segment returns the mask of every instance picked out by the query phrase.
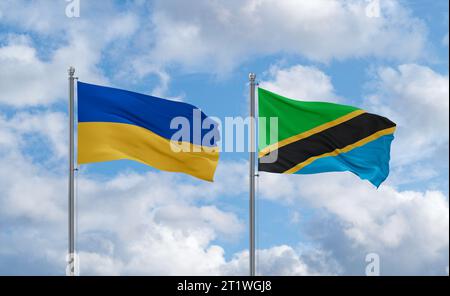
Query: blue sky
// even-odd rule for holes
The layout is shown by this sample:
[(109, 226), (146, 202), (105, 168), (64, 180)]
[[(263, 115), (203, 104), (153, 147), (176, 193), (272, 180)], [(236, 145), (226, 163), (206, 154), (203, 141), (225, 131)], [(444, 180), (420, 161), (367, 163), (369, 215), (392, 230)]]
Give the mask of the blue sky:
[[(117, 87), (191, 103), (202, 108), (207, 114), (221, 118), (248, 115), (248, 72), (255, 72), (261, 86), (295, 99), (329, 101), (355, 105), (388, 117), (399, 125), (392, 148), (391, 175), (379, 189), (348, 173), (333, 173), (310, 176), (285, 176), (261, 174), (258, 183), (258, 273), (269, 275), (365, 274), (367, 253), (376, 253), (380, 259), (381, 275), (448, 275), (449, 219), (448, 196), (448, 129), (449, 122), (448, 51), (448, 1), (355, 1), (236, 0), (228, 1), (198, 1), (190, 5), (180, 0), (158, 1), (80, 1), (80, 16), (68, 18), (65, 10), (70, 1), (6, 1), (0, 3), (0, 224), (0, 274), (64, 274), (67, 239), (66, 165), (67, 161), (67, 68), (73, 64), (81, 81)], [(81, 275), (131, 274), (172, 275), (248, 274), (248, 214), (247, 153), (222, 153), (215, 183), (209, 184), (184, 175), (160, 172), (128, 160), (82, 166), (77, 180), (78, 216), (78, 245)]]

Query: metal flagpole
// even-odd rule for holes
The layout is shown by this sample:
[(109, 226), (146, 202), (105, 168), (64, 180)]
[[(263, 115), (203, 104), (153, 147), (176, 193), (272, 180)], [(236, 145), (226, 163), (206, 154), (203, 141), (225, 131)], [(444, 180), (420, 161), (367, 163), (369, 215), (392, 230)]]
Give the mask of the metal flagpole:
[(75, 68), (71, 67), (68, 69), (69, 79), (69, 136), (70, 134), (69, 143), (69, 183), (68, 196), (69, 194), (68, 203), (68, 233), (69, 237), (68, 254), (68, 266), (67, 275), (71, 276), (75, 276), (75, 266), (76, 262), (75, 249), (75, 208), (74, 185), (74, 175), (75, 171), (74, 156), (74, 90), (75, 78), (74, 76), (75, 72)]
[(256, 178), (255, 171), (256, 152), (255, 141), (255, 122), (256, 120), (255, 115), (256, 111), (255, 102), (255, 82), (256, 76), (253, 72), (249, 74), (250, 88), (250, 154), (250, 188), (249, 192), (250, 196), (250, 205), (249, 207), (250, 211), (249, 215), (250, 223), (250, 227), (249, 231), (250, 235), (250, 276), (256, 276), (256, 263), (255, 228), (255, 176)]

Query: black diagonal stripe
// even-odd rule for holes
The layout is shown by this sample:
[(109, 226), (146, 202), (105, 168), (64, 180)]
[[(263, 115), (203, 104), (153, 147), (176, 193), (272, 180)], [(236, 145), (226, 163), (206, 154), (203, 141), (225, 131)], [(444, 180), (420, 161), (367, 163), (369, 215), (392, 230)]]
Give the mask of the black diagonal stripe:
[(368, 113), (364, 113), (352, 119), (313, 135), (309, 137), (292, 143), (278, 149), (278, 157), (275, 163), (263, 163), (261, 160), (269, 156), (262, 157), (259, 162), (259, 170), (262, 171), (277, 173), (282, 173), (305, 161), (311, 157), (318, 156), (345, 147), (369, 136), (379, 131), (396, 126), (395, 123), (384, 117)]

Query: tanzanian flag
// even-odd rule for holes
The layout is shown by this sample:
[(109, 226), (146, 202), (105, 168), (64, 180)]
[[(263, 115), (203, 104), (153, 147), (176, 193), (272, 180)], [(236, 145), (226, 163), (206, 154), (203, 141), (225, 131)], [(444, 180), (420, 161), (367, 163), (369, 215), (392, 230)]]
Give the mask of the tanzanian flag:
[[(78, 82), (78, 160), (79, 164), (127, 159), (134, 160), (164, 171), (179, 172), (185, 173), (207, 181), (213, 181), (215, 170), (218, 162), (219, 154), (216, 144), (217, 126), (210, 121), (206, 129), (204, 123), (208, 117), (194, 106), (181, 102), (171, 101), (128, 91)], [(174, 133), (180, 132), (179, 128), (181, 123), (187, 124), (187, 137), (179, 137)], [(172, 121), (178, 117), (179, 121)], [(208, 140), (204, 137), (209, 135)]]
[[(396, 124), (384, 117), (368, 113), (361, 109), (349, 106), (322, 102), (308, 102), (289, 99), (263, 89), (258, 88), (259, 118), (265, 118), (278, 117), (278, 128), (268, 125), (259, 127), (259, 170), (267, 172), (293, 174), (311, 174), (338, 171), (349, 171), (370, 182), (377, 187), (386, 179), (389, 173), (390, 148)], [(278, 133), (277, 137), (270, 134)]]

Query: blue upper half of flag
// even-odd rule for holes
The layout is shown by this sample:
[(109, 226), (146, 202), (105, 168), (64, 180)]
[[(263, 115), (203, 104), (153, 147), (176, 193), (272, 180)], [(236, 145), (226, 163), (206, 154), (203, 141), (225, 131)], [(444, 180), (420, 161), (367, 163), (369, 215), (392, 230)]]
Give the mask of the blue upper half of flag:
[[(189, 124), (190, 135), (189, 140), (192, 144), (208, 146), (215, 146), (219, 138), (217, 129), (218, 124), (209, 117), (198, 108), (194, 106), (183, 102), (179, 102), (119, 89), (78, 82), (77, 86), (78, 94), (78, 122), (110, 122), (134, 125), (147, 129), (160, 136), (170, 140), (173, 136), (181, 128), (180, 123)], [(209, 143), (201, 143), (204, 136), (213, 131), (216, 135)]]

